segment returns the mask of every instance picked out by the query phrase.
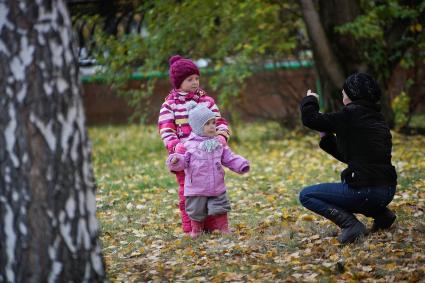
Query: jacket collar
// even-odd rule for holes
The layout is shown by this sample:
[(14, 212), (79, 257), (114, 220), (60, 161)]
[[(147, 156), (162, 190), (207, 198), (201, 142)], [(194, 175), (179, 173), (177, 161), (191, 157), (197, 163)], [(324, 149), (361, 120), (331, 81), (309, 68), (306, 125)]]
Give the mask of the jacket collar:
[(179, 92), (178, 90), (174, 89), (171, 91), (170, 95), (172, 95), (174, 99), (182, 101), (188, 101), (193, 100), (197, 102), (198, 102), (199, 98), (204, 95), (206, 94), (205, 91), (199, 88), (199, 89), (194, 92), (190, 92), (185, 94)]
[(193, 132), (192, 132), (187, 139), (189, 142), (189, 140), (196, 141), (202, 141), (200, 142), (210, 139), (214, 139), (215, 137), (200, 136), (196, 134)]
[(377, 103), (372, 102), (365, 100), (359, 99), (361, 100), (356, 100), (350, 103), (350, 104), (363, 106), (364, 107), (369, 108), (378, 112), (382, 111), (381, 110), (381, 105)]

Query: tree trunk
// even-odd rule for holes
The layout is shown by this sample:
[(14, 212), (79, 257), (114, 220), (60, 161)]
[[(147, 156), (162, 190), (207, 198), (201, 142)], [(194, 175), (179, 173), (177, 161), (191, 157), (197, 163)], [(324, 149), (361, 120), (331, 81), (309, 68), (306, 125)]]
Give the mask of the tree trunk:
[(318, 70), (322, 80), (326, 80), (332, 83), (332, 86), (336, 89), (341, 87), (345, 78), (343, 70), (333, 52), (323, 27), (318, 13), (315, 8), (312, 0), (300, 0), (303, 16), (307, 29), (316, 60), (315, 60), (318, 65)]
[[(355, 72), (366, 72), (370, 73), (378, 79), (363, 60), (359, 51), (358, 45), (352, 36), (346, 35), (336, 34), (335, 27), (355, 20), (361, 13), (359, 2), (355, 0), (318, 0), (318, 11), (315, 9), (313, 0), (300, 0), (303, 15), (312, 47), (317, 70), (321, 81), (325, 110), (337, 110), (342, 105), (341, 88), (346, 77)], [(382, 98), (383, 113), (390, 125), (393, 125), (393, 114), (390, 105), (388, 96), (384, 95)], [(383, 93), (385, 94), (386, 89), (385, 84), (381, 84)]]
[(63, 1), (57, 0), (19, 1), (3, 0), (0, 4), (0, 189), (0, 282), (105, 282), (105, 273), (101, 250), (98, 240), (98, 226), (95, 214), (95, 184), (91, 165), (90, 146), (87, 133), (77, 70), (77, 62), (72, 48), (70, 19)]
[(361, 14), (361, 10), (359, 6), (359, 1), (355, 0), (319, 0), (319, 16), (326, 36), (329, 42), (333, 53), (339, 62), (344, 73), (344, 77), (355, 72), (368, 72), (368, 66), (363, 61), (363, 59), (359, 50), (358, 42), (356, 42), (352, 36), (338, 33), (335, 32), (335, 27), (341, 25), (354, 21)]

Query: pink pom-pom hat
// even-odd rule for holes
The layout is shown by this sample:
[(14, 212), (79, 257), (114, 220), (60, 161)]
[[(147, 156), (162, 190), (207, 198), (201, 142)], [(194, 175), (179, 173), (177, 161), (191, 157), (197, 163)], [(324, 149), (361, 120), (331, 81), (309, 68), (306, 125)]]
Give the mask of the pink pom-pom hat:
[(169, 60), (169, 74), (170, 80), (174, 88), (178, 89), (181, 85), (182, 82), (188, 77), (194, 74), (200, 75), (200, 73), (198, 67), (189, 59), (183, 58), (182, 56), (178, 55), (173, 55)]

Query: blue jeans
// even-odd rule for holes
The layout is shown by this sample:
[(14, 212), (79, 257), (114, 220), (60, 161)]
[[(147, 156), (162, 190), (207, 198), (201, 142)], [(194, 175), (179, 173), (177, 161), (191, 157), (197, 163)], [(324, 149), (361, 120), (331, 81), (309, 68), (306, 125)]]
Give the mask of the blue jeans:
[(369, 217), (374, 217), (385, 211), (386, 206), (391, 202), (395, 194), (396, 186), (389, 186), (354, 188), (345, 183), (323, 183), (306, 187), (300, 192), (299, 199), (303, 206), (310, 210), (327, 218), (333, 209), (342, 210), (353, 213), (359, 213)]

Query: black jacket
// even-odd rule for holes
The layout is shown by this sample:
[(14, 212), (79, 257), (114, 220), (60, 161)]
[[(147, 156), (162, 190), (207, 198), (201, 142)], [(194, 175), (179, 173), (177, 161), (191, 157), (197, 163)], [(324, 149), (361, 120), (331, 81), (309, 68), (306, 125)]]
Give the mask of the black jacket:
[(395, 168), (391, 163), (392, 137), (388, 126), (383, 116), (380, 112), (380, 106), (374, 103), (360, 100), (355, 101), (345, 106), (342, 111), (324, 114), (319, 113), (319, 107), (317, 99), (313, 96), (307, 96), (303, 98), (300, 106), (303, 124), (311, 129), (327, 133), (320, 141), (320, 147), (340, 161), (346, 163), (349, 167), (341, 172), (341, 181), (346, 183), (354, 187), (362, 187), (392, 185), (397, 185), (397, 176)]

